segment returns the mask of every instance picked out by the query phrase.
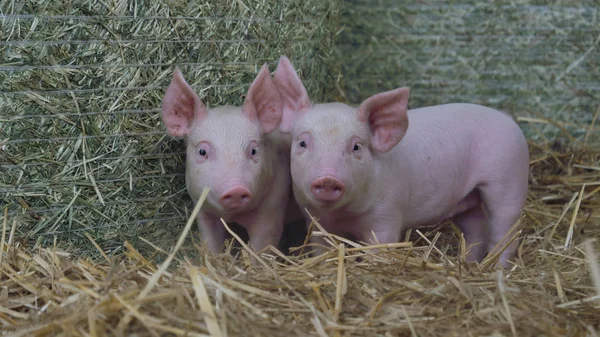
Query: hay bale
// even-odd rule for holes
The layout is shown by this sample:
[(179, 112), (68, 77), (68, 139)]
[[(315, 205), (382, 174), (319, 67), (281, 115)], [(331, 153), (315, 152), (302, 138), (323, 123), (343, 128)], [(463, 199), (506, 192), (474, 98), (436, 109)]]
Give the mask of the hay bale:
[[(172, 265), (156, 265), (127, 242), (124, 256), (108, 257), (96, 263), (59, 249), (51, 248), (32, 250), (20, 244), (13, 235), (16, 218), (10, 217), (1, 224), (0, 262), (0, 319), (3, 333), (13, 336), (226, 336), (471, 336), (597, 336), (600, 331), (600, 275), (598, 262), (600, 229), (600, 187), (600, 148), (584, 151), (565, 147), (558, 149), (532, 147), (531, 189), (521, 222), (525, 236), (518, 253), (518, 260), (514, 268), (500, 272), (484, 267), (490, 260), (478, 265), (463, 264), (464, 250), (457, 250), (458, 237), (453, 230), (414, 232), (410, 241), (401, 247), (373, 254), (370, 248), (350, 243), (346, 248), (332, 237), (335, 247), (319, 257), (290, 256), (283, 258), (280, 252), (266, 252), (257, 267), (248, 266), (247, 255), (209, 255), (204, 246), (197, 246), (195, 257), (174, 257)], [(159, 249), (156, 254), (173, 257), (177, 250), (167, 252)], [(595, 238), (595, 245), (586, 239)]]
[(336, 69), (331, 46), (338, 10), (337, 0), (248, 1), (244, 0), (130, 2), (77, 0), (64, 3), (53, 1), (4, 2), (1, 9), (0, 76), (0, 201), (10, 206), (9, 217), (18, 219), (17, 234), (23, 241), (39, 244), (52, 243), (56, 237), (60, 245), (69, 244), (72, 252), (88, 253), (96, 251), (84, 234), (88, 232), (109, 255), (121, 249), (124, 238), (138, 244), (138, 236), (143, 236), (164, 247), (172, 246), (174, 237), (189, 214), (190, 201), (185, 190), (183, 144), (166, 136), (160, 120), (160, 103), (175, 66), (179, 66), (190, 83), (208, 105), (241, 104), (246, 91), (263, 63), (268, 62), (273, 70), (280, 55), (287, 54), (298, 67), (312, 96), (322, 99), (329, 96), (329, 85)]
[[(344, 86), (349, 102), (356, 103), (375, 93), (401, 86), (410, 86), (412, 90), (410, 105), (415, 107), (461, 101), (482, 104), (501, 109), (514, 115), (550, 119), (536, 124), (524, 124), (523, 128), (529, 137), (536, 140), (549, 139), (565, 135), (551, 122), (562, 122), (570, 133), (579, 139), (586, 133), (586, 128), (600, 107), (600, 22), (597, 18), (600, 13), (597, 0), (557, 2), (548, 0), (490, 1), (463, 0), (459, 1), (411, 2), (388, 0), (346, 0), (342, 15), (343, 30), (336, 41), (339, 57), (343, 59)], [(600, 141), (600, 136), (596, 134), (593, 141)]]

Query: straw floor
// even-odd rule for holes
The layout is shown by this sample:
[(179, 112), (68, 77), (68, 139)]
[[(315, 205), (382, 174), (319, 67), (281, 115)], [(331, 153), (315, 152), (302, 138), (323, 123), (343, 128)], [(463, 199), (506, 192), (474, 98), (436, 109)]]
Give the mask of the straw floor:
[[(411, 231), (409, 241), (400, 243), (386, 251), (373, 252), (371, 248), (331, 238), (332, 249), (324, 255), (312, 258), (296, 255), (284, 255), (275, 250), (264, 251), (256, 267), (249, 264), (250, 253), (244, 246), (234, 255), (230, 240), (229, 252), (216, 256), (210, 256), (202, 245), (194, 246), (195, 257), (180, 252), (193, 221), (188, 221), (177, 244), (170, 252), (156, 247), (156, 256), (144, 256), (128, 242), (124, 242), (124, 255), (106, 256), (96, 261), (76, 257), (59, 248), (29, 249), (14, 234), (16, 221), (7, 216), (2, 224), (0, 291), (0, 322), (3, 336), (364, 336), (598, 336), (600, 332), (600, 275), (598, 260), (600, 225), (600, 147), (531, 143), (531, 184), (528, 203), (519, 222), (522, 240), (515, 266), (509, 270), (493, 270), (488, 267), (493, 257), (478, 265), (468, 265), (462, 262), (464, 251), (452, 226)], [(159, 265), (150, 261), (158, 256), (163, 260)], [(96, 244), (88, 235), (89, 244)]]

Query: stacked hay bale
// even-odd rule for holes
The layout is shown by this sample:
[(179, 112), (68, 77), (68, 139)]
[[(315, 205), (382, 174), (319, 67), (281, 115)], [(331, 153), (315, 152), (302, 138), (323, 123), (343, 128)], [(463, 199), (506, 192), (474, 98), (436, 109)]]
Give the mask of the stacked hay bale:
[(120, 249), (125, 239), (135, 241), (140, 235), (168, 248), (185, 221), (191, 203), (185, 190), (183, 143), (166, 137), (160, 118), (160, 102), (176, 65), (181, 68), (187, 80), (209, 106), (224, 104), (241, 104), (246, 91), (263, 63), (268, 62), (272, 72), (280, 55), (285, 53), (295, 62), (306, 82), (311, 95), (320, 99), (328, 97), (335, 68), (331, 46), (338, 10), (337, 0), (236, 1), (162, 1), (145, 3), (121, 1), (100, 2), (79, 0), (65, 3), (50, 1), (3, 2), (2, 13), (0, 84), (0, 171), (0, 201), (9, 205), (9, 216), (18, 220), (17, 237), (29, 242), (71, 244), (75, 252), (95, 252), (86, 235), (91, 235), (108, 255)]
[[(561, 123), (573, 135), (581, 140), (597, 110), (600, 99), (600, 27), (598, 2), (594, 0), (558, 2), (546, 0), (496, 1), (478, 1), (472, 0), (421, 2), (400, 2), (392, 0), (347, 0), (342, 15), (344, 28), (338, 42), (339, 55), (345, 59), (343, 66), (344, 82), (349, 102), (357, 103), (371, 94), (401, 86), (412, 87), (410, 106), (415, 107), (460, 101), (482, 104), (505, 110), (513, 115), (547, 119)], [(538, 140), (552, 139), (562, 133), (561, 129), (545, 121), (535, 121), (535, 124), (524, 124), (523, 128), (531, 139)]]

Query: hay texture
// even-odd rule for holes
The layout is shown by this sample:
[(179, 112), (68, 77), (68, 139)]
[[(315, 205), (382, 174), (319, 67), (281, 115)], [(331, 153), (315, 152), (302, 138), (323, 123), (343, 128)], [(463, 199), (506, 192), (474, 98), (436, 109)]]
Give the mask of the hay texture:
[[(261, 254), (258, 266), (251, 266), (247, 258), (254, 253), (245, 246), (241, 254), (210, 255), (203, 246), (196, 246), (196, 258), (178, 251), (193, 224), (193, 216), (187, 223), (176, 246), (168, 251), (157, 248), (156, 253), (165, 260), (158, 266), (127, 241), (124, 255), (117, 257), (105, 256), (96, 262), (56, 248), (29, 249), (20, 242), (15, 234), (16, 218), (8, 216), (3, 223), (0, 263), (0, 322), (4, 336), (597, 336), (600, 332), (600, 273), (598, 264), (600, 228), (600, 149), (577, 150), (566, 146), (553, 148), (539, 143), (531, 149), (531, 186), (528, 201), (517, 229), (522, 231), (522, 240), (515, 266), (509, 270), (491, 270), (493, 256), (476, 266), (463, 263), (464, 243), (452, 228), (413, 231), (409, 240), (375, 253), (372, 248), (330, 237), (331, 249), (323, 255), (311, 258), (302, 255), (286, 256), (273, 249)], [(201, 198), (192, 215), (201, 207)]]
[[(581, 125), (589, 125), (600, 101), (600, 7), (597, 0), (569, 1), (537, 0), (504, 1), (500, 0), (480, 1), (471, 0), (445, 1), (346, 0), (342, 15), (342, 28), (336, 43), (338, 54), (343, 63), (343, 86), (347, 93), (347, 100), (356, 104), (372, 94), (402, 86), (412, 87), (410, 108), (454, 102), (478, 103), (503, 110), (513, 115), (550, 120), (542, 123), (522, 125), (526, 135), (533, 139), (539, 139), (543, 135), (550, 140), (563, 134), (552, 122), (561, 122), (574, 137), (582, 137), (586, 131)], [(592, 135), (595, 142), (600, 141), (600, 134)]]
[(188, 81), (207, 105), (241, 104), (247, 90), (263, 63), (268, 62), (273, 72), (280, 54), (288, 55), (304, 77), (310, 94), (323, 99), (330, 96), (328, 87), (335, 70), (331, 46), (338, 10), (337, 0), (246, 1), (242, 0), (133, 2), (76, 0), (64, 3), (56, 1), (2, 1), (0, 17), (0, 162), (0, 204), (9, 205), (9, 217), (17, 220), (16, 237), (30, 244), (53, 244), (55, 237), (60, 247), (70, 246), (71, 253), (98, 253), (86, 236), (92, 236), (107, 255), (111, 255), (121, 250), (124, 239), (136, 244), (140, 235), (163, 247), (172, 246), (193, 205), (185, 192), (183, 142), (167, 137), (160, 118), (160, 103), (175, 67), (179, 66)]

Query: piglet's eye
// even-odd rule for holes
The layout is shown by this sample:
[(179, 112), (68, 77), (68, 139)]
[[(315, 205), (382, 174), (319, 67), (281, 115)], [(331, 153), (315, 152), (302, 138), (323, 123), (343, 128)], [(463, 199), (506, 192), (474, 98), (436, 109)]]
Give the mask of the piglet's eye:
[(254, 160), (257, 160), (256, 156), (257, 156), (260, 150), (259, 145), (255, 142), (251, 142), (248, 146), (246, 150), (246, 153), (248, 157)]
[(360, 150), (361, 148), (362, 147), (358, 144), (355, 144), (353, 148), (354, 153), (355, 152)]
[(207, 153), (205, 149), (199, 149), (199, 152), (198, 152), (200, 156), (204, 157), (208, 154)]
[(299, 146), (303, 148), (306, 148), (306, 142), (302, 140), (302, 141), (299, 142)]

